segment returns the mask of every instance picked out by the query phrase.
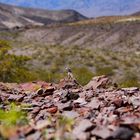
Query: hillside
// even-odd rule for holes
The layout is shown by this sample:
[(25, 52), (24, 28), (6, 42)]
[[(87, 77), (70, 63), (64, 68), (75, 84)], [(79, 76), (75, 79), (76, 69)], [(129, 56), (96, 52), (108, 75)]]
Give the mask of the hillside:
[[(80, 81), (84, 84), (94, 75), (106, 74), (114, 77), (114, 81), (119, 81), (121, 86), (139, 86), (140, 84), (139, 82), (140, 78), (139, 74), (140, 70), (140, 45), (140, 24), (139, 17), (130, 16), (128, 17), (103, 17), (95, 19), (89, 20), (84, 20), (83, 22), (79, 22), (61, 25), (49, 26), (19, 30), (6, 33), (6, 32), (1, 33), (1, 38), (7, 38), (12, 41), (14, 48), (9, 52), (21, 56), (19, 55), (24, 55), (32, 58), (28, 63), (30, 69), (36, 71), (41, 74), (44, 80), (48, 80), (52, 81), (60, 76), (67, 65), (73, 68), (75, 73), (77, 74)], [(58, 77), (58, 72), (60, 74)]]
[[(140, 70), (140, 45), (140, 17), (131, 15), (129, 16), (118, 16), (102, 17), (75, 22), (56, 24), (51, 24), (43, 26), (31, 26), (8, 30), (4, 30), (0, 32), (0, 36), (1, 40), (6, 40), (6, 45), (7, 43), (12, 47), (6, 51), (3, 55), (7, 57), (12, 64), (11, 61), (17, 59), (16, 63), (9, 66), (7, 60), (2, 57), (1, 73), (5, 75), (8, 73), (9, 77), (1, 77), (1, 81), (18, 82), (42, 79), (46, 81), (58, 81), (58, 79), (64, 77), (63, 72), (66, 66), (70, 66), (74, 70), (74, 74), (76, 75), (78, 80), (81, 84), (85, 84), (89, 81), (92, 76), (102, 75), (103, 74), (111, 76), (121, 87), (140, 86), (140, 74), (139, 76)], [(20, 72), (24, 73), (25, 77), (21, 75), (21, 77), (18, 76)], [(3, 49), (5, 44), (1, 43), (1, 49)], [(23, 63), (22, 68), (19, 64), (20, 60)], [(14, 73), (8, 71), (10, 67)], [(3, 66), (7, 67), (5, 73), (5, 68)], [(27, 76), (29, 73), (30, 77)]]
[[(47, 27), (35, 28), (23, 31), (24, 32), (18, 33), (20, 34), (18, 39), (24, 42), (24, 40), (29, 41), (33, 41), (38, 43), (42, 43), (46, 45), (52, 45), (57, 44), (66, 46), (69, 45), (77, 45), (82, 47), (87, 46), (85, 47), (100, 48), (98, 47), (103, 48), (109, 47), (107, 48), (113, 47), (114, 48), (118, 46), (120, 43), (121, 47), (118, 48), (124, 48), (124, 47), (128, 48), (128, 44), (127, 46), (126, 43), (128, 40), (128, 38), (131, 38), (132, 42), (136, 43), (134, 44), (139, 44), (139, 34), (140, 32), (139, 27), (140, 17), (135, 17), (131, 16), (129, 17), (107, 17), (99, 18), (91, 20), (86, 20), (82, 21), (59, 26)], [(123, 40), (123, 43), (121, 43), (121, 40)]]
[(44, 10), (28, 8), (24, 8), (8, 5), (0, 3), (0, 27), (3, 28), (1, 27), (5, 28), (22, 27), (26, 25), (37, 25), (39, 26), (48, 24), (53, 23), (59, 23), (64, 22), (62, 23), (69, 22), (73, 22), (85, 19), (87, 18), (77, 12), (73, 10), (66, 10), (54, 11)]

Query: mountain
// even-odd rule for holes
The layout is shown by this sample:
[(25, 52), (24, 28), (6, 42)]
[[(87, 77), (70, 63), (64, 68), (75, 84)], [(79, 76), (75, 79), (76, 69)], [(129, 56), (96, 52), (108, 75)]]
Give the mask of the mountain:
[(68, 22), (72, 22), (81, 20), (86, 19), (86, 17), (77, 12), (73, 10), (61, 10), (57, 11), (43, 10), (39, 9), (25, 8), (18, 7), (4, 4), (0, 3), (0, 27), (12, 28), (17, 26), (20, 27), (27, 25), (44, 25), (52, 23), (59, 23), (64, 22), (62, 23)]
[(137, 12), (131, 15), (137, 16), (140, 16), (140, 11), (138, 12)]
[(140, 10), (140, 0), (40, 0), (29, 0), (31, 1), (23, 0), (1, 0), (1, 2), (3, 2), (20, 6), (29, 7), (41, 8), (54, 10), (67, 9), (72, 9), (76, 10), (81, 13), (87, 16), (92, 17), (102, 16), (109, 15), (124, 15), (128, 14), (133, 13)]

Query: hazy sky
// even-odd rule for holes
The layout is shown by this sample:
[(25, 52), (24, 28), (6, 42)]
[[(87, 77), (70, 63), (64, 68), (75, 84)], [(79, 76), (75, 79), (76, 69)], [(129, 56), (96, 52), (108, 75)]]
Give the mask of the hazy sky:
[(0, 0), (0, 2), (16, 5), (20, 6), (29, 7), (39, 8), (56, 10), (61, 9), (72, 9), (76, 10), (85, 15), (90, 17), (108, 15), (123, 15), (132, 13), (138, 11), (140, 11), (140, 0)]

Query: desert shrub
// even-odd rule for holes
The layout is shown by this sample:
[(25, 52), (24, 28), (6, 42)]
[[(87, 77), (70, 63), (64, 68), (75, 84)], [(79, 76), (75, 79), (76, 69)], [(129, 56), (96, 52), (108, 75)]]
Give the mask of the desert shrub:
[(75, 67), (71, 70), (73, 70), (74, 75), (79, 83), (83, 85), (87, 84), (92, 78), (94, 75), (88, 68), (84, 67), (76, 67), (78, 68)]
[(84, 63), (86, 64), (85, 65), (88, 67), (93, 67), (94, 66), (93, 62), (89, 61)]
[(64, 78), (65, 74), (61, 72), (58, 70), (55, 71), (55, 72), (49, 69), (48, 70), (40, 69), (35, 69), (34, 71), (37, 75), (37, 79), (35, 80), (42, 80), (48, 82), (56, 82), (56, 83), (60, 81), (60, 79)]
[(121, 87), (140, 87), (140, 84), (138, 78), (136, 74), (132, 72), (126, 72), (124, 75), (124, 76), (121, 81), (120, 84)]
[(5, 111), (4, 110), (0, 110), (0, 123), (3, 125), (22, 125), (27, 123), (26, 114), (26, 113), (21, 111), (20, 107), (18, 107), (14, 104), (11, 104), (9, 110)]
[(131, 61), (123, 61), (123, 62), (126, 67), (126, 68), (131, 67), (133, 67), (133, 65)]
[(34, 80), (36, 77), (36, 76), (32, 71), (31, 73), (27, 67), (26, 66), (26, 62), (31, 59), (25, 56), (17, 56), (10, 54), (8, 54), (8, 50), (11, 48), (10, 44), (6, 41), (0, 41), (0, 81), (7, 82), (22, 82)]
[(96, 69), (96, 75), (109, 75), (110, 76), (114, 74), (113, 69), (112, 67), (101, 67), (97, 66)]
[(26, 125), (28, 122), (27, 118), (27, 114), (26, 113), (21, 111), (21, 107), (14, 105), (16, 104), (13, 104), (9, 105), (9, 106), (7, 110), (4, 110), (0, 109), (0, 139), (10, 139), (11, 137), (12, 136), (16, 134), (17, 132), (17, 128), (20, 126)]

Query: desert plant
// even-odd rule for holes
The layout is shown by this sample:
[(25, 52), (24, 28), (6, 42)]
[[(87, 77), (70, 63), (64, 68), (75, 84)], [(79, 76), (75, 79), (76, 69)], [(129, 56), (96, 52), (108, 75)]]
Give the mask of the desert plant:
[(36, 74), (33, 74), (35, 73), (29, 71), (28, 67), (26, 67), (26, 62), (31, 59), (30, 58), (25, 56), (18, 56), (10, 54), (8, 52), (11, 47), (9, 43), (7, 41), (1, 40), (0, 43), (0, 81), (7, 82), (21, 82), (34, 80), (36, 78)]
[(3, 125), (21, 125), (22, 123), (22, 125), (26, 123), (27, 123), (26, 115), (24, 111), (23, 113), (20, 108), (21, 107), (16, 106), (15, 104), (11, 104), (9, 110), (3, 111), (5, 110), (0, 110), (0, 123)]
[(71, 69), (73, 69), (73, 72), (76, 78), (80, 84), (84, 85), (88, 83), (92, 78), (94, 75), (88, 68), (84, 67), (76, 67), (78, 68), (75, 67)]
[(135, 73), (128, 71), (124, 74), (124, 76), (121, 81), (120, 84), (121, 87), (136, 87), (134, 86), (139, 87), (140, 87), (140, 85), (137, 75)]
[(114, 74), (113, 69), (112, 67), (103, 67), (97, 66), (96, 69), (96, 75), (110, 75), (110, 76)]

